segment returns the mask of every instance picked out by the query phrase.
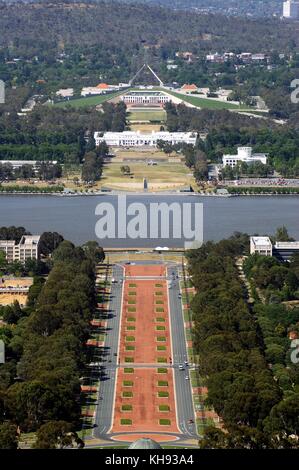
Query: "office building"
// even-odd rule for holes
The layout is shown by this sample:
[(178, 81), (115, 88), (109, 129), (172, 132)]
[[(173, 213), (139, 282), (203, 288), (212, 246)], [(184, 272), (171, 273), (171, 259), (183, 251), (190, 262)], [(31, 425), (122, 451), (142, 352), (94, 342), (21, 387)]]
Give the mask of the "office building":
[(249, 164), (257, 162), (264, 164), (268, 163), (267, 162), (267, 154), (257, 153), (252, 153), (252, 148), (250, 147), (238, 147), (237, 151), (237, 155), (223, 155), (222, 161), (223, 165), (224, 166), (228, 166), (235, 167), (238, 163), (242, 163), (243, 162)]

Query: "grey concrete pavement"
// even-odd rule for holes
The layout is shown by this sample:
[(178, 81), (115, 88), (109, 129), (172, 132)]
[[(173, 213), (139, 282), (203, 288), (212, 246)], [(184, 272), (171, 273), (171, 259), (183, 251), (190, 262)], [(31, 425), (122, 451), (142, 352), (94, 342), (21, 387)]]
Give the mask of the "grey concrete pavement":
[[(188, 436), (196, 438), (197, 436), (194, 411), (192, 397), (191, 380), (189, 366), (183, 365), (188, 359), (185, 332), (181, 299), (179, 298), (180, 290), (178, 275), (178, 266), (168, 267), (168, 277), (173, 287), (168, 289), (169, 295), (170, 318), (173, 355), (173, 360), (177, 409), (178, 424), (182, 433)], [(178, 368), (180, 364), (185, 366), (183, 371)], [(191, 418), (195, 423), (188, 423)]]

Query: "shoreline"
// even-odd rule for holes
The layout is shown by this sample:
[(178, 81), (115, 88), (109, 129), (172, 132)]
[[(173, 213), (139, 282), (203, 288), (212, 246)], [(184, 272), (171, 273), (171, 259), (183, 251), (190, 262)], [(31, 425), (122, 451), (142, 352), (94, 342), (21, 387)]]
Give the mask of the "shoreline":
[(133, 196), (186, 196), (208, 197), (209, 198), (214, 197), (219, 198), (242, 197), (271, 196), (299, 196), (299, 192), (297, 193), (289, 192), (291, 193), (275, 193), (271, 192), (267, 193), (259, 193), (251, 194), (253, 193), (225, 194), (204, 193), (192, 192), (168, 191), (145, 192), (147, 191), (122, 191), (110, 190), (112, 191), (107, 191), (91, 193), (72, 193), (54, 192), (50, 193), (40, 192), (6, 192), (4, 191), (0, 192), (0, 196), (44, 196), (67, 197), (86, 197), (109, 196), (116, 196), (120, 195)]

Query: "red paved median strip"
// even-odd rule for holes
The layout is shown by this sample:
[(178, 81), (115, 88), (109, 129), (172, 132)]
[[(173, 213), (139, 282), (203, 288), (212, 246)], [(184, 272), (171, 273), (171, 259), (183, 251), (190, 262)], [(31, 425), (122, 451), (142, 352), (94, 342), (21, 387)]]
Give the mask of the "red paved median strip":
[(169, 435), (151, 434), (145, 433), (143, 434), (129, 434), (113, 436), (112, 440), (118, 441), (133, 442), (139, 439), (144, 438), (149, 438), (154, 440), (157, 442), (167, 442), (174, 441), (178, 439), (176, 436)]
[[(176, 420), (173, 374), (172, 369), (164, 367), (171, 364), (171, 344), (168, 305), (168, 296), (167, 283), (165, 279), (165, 267), (161, 265), (140, 265), (136, 266), (126, 266), (125, 271), (126, 279), (124, 285), (123, 305), (119, 357), (120, 363), (127, 365), (118, 370), (114, 418), (112, 432), (170, 432), (179, 433)], [(157, 364), (157, 368), (134, 368), (134, 364)]]

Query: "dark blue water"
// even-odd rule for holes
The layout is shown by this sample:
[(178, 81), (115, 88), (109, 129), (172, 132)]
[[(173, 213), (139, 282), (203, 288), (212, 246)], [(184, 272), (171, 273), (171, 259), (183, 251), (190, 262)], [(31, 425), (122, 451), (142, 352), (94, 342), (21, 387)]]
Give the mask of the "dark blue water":
[[(132, 195), (127, 198), (129, 203), (138, 201), (147, 205), (151, 202), (202, 202), (204, 210), (203, 228), (204, 240), (218, 240), (228, 237), (235, 231), (245, 232), (249, 234), (273, 234), (278, 226), (285, 225), (294, 238), (299, 239), (299, 197), (293, 196), (271, 196), (235, 197), (230, 198), (186, 196), (179, 195), (161, 196)], [(96, 205), (103, 202), (111, 202), (116, 205), (116, 196), (107, 195), (88, 197), (81, 196), (73, 197), (46, 196), (0, 195), (0, 226), (6, 226), (13, 225), (26, 227), (30, 232), (39, 234), (45, 231), (56, 231), (60, 233), (66, 238), (77, 244), (96, 239), (95, 226), (98, 218), (95, 214)], [(142, 247), (157, 246), (157, 241), (149, 240), (146, 244), (143, 240), (111, 241), (104, 240), (101, 245), (108, 247), (114, 246), (125, 247)], [(158, 242), (164, 246), (175, 246), (165, 240)]]

